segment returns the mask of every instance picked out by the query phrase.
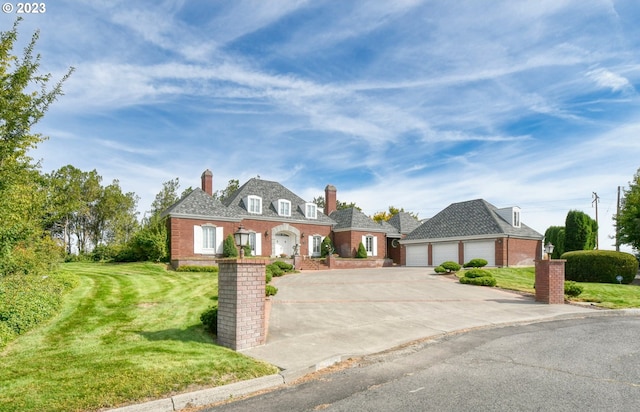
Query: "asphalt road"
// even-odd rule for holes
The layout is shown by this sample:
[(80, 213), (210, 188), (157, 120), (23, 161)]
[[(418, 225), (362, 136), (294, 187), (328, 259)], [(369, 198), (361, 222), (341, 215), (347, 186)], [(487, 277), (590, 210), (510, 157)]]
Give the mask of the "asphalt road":
[(640, 411), (640, 316), (607, 316), (534, 323), (529, 325), (498, 327), (461, 333), (416, 343), (388, 352), (353, 360), (348, 364), (321, 372), (303, 380), (260, 395), (203, 410), (211, 412), (234, 411), (494, 411)]

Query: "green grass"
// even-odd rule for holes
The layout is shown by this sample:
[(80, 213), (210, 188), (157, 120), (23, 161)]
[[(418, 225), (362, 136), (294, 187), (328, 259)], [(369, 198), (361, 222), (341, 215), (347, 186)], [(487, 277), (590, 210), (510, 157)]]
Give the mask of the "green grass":
[(48, 323), (29, 332), (8, 345), (0, 354), (0, 411), (87, 411), (149, 400), (188, 390), (217, 386), (275, 373), (276, 368), (214, 344), (213, 338), (205, 332), (199, 320), (200, 314), (210, 306), (217, 304), (217, 275), (212, 273), (181, 273), (166, 271), (164, 266), (150, 263), (120, 264), (68, 263), (62, 268), (77, 275), (79, 286), (66, 295), (61, 312)]
[[(591, 302), (600, 307), (613, 309), (632, 308), (640, 307), (640, 286), (636, 285), (624, 285), (581, 282), (577, 283), (584, 288), (582, 295), (569, 299), (573, 301)], [(519, 291), (534, 294), (535, 272), (535, 267), (523, 267), (519, 268), (507, 268), (487, 269), (496, 278), (498, 287), (506, 289)]]

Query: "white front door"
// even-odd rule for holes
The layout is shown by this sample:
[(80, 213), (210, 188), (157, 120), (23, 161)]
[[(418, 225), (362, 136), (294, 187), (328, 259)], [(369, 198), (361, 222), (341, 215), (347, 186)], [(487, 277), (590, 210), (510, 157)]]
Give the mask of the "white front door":
[(288, 256), (293, 255), (293, 242), (292, 237), (285, 233), (279, 233), (274, 236), (275, 242), (274, 250), (275, 252), (275, 256), (279, 256), (283, 254)]

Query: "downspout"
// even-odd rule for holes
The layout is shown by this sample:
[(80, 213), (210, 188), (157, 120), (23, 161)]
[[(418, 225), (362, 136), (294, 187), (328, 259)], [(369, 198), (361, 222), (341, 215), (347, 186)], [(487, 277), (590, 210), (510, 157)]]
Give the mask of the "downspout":
[(506, 250), (506, 266), (508, 269), (509, 265), (509, 241), (510, 235), (507, 235)]

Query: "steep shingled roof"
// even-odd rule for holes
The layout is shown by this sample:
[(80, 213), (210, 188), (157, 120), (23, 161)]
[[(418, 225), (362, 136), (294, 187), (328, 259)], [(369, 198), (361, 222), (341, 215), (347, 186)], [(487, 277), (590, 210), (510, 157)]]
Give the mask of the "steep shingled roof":
[(420, 221), (415, 218), (410, 214), (406, 212), (400, 212), (390, 218), (388, 222), (391, 226), (395, 227), (401, 234), (406, 234), (410, 233), (418, 227), (420, 226)]
[[(316, 219), (308, 219), (305, 215), (304, 207), (307, 202), (277, 182), (264, 180), (257, 178), (253, 178), (249, 180), (228, 198), (224, 200), (224, 205), (234, 212), (238, 217), (249, 218), (256, 217), (284, 219), (289, 219), (293, 221), (303, 221), (307, 223), (334, 224), (332, 220), (319, 210), (318, 210)], [(262, 200), (262, 214), (258, 215), (249, 213), (247, 207), (244, 203), (244, 199), (251, 195), (260, 197)], [(280, 199), (291, 201), (291, 217), (280, 216), (274, 205)]]
[(336, 223), (333, 230), (348, 229), (364, 231), (386, 232), (386, 228), (377, 223), (356, 208), (350, 208), (333, 211), (330, 215), (330, 218), (334, 220)]
[(498, 215), (496, 207), (482, 199), (478, 199), (457, 203), (453, 203), (433, 217), (419, 226), (404, 239), (409, 240), (453, 238), (486, 235), (509, 235), (514, 237), (542, 239), (543, 235), (523, 224), (519, 228), (513, 226)]
[(196, 188), (190, 193), (175, 203), (162, 213), (162, 216), (190, 216), (213, 217), (225, 220), (240, 220), (236, 214), (218, 200), (214, 198), (200, 188)]

